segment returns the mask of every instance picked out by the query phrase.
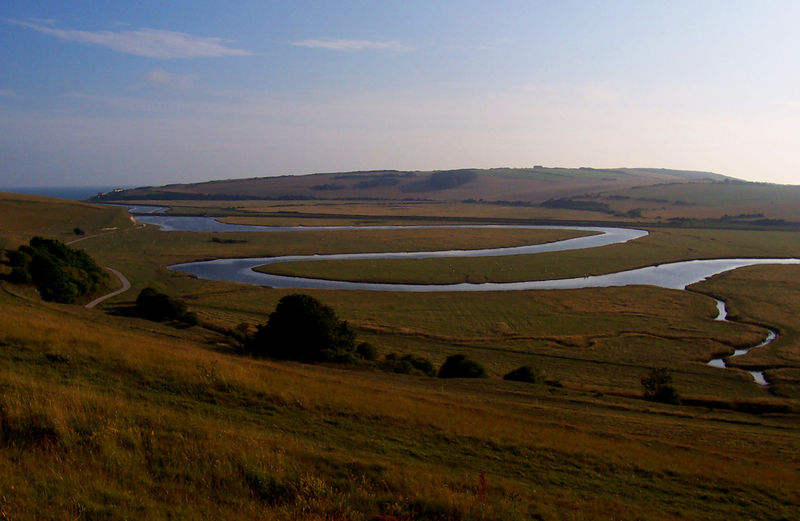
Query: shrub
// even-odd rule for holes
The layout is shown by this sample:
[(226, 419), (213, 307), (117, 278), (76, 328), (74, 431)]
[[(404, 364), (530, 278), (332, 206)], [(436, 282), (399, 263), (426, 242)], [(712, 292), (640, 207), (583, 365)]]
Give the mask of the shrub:
[(199, 323), (199, 318), (195, 312), (187, 312), (181, 317), (180, 321), (189, 326), (197, 326)]
[(377, 356), (377, 350), (372, 344), (365, 342), (360, 342), (356, 347), (356, 352), (358, 356), (364, 360), (368, 361), (372, 361), (376, 360)]
[(395, 353), (391, 353), (384, 358), (379, 364), (379, 368), (385, 371), (403, 374), (410, 374), (428, 376), (436, 376), (436, 369), (432, 362), (425, 357), (408, 354), (401, 357)]
[(522, 366), (504, 375), (503, 379), (505, 380), (532, 383), (536, 383), (542, 381), (544, 377), (541, 371), (528, 366)]
[(7, 252), (8, 262), (12, 269), (7, 279), (15, 283), (33, 283), (44, 300), (65, 303), (72, 303), (80, 297), (96, 289), (108, 276), (85, 251), (75, 250), (56, 240), (34, 237), (29, 241), (29, 245), (20, 246), (18, 250)]
[(644, 389), (644, 397), (648, 400), (671, 404), (680, 404), (681, 400), (676, 390), (672, 385), (672, 377), (668, 369), (664, 368), (652, 368), (646, 376), (640, 380)]
[(470, 359), (466, 355), (458, 354), (447, 358), (445, 362), (441, 367), (438, 374), (438, 378), (486, 378), (487, 374), (485, 368), (480, 364)]
[(136, 301), (136, 309), (138, 315), (149, 320), (158, 321), (180, 320), (187, 316), (186, 305), (181, 301), (173, 298), (168, 295), (159, 292), (152, 288), (145, 288), (139, 294)]
[(311, 296), (302, 294), (292, 294), (282, 298), (266, 324), (259, 326), (250, 344), (250, 351), (256, 355), (281, 359), (311, 362), (325, 361), (336, 362), (349, 362), (362, 358), (358, 353), (355, 346), (355, 333), (346, 321), (340, 321), (332, 309)]

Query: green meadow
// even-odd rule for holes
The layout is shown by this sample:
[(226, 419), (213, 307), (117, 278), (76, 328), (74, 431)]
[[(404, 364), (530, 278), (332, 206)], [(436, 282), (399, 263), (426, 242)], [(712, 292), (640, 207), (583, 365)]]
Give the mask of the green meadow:
[[(451, 354), (464, 353), (485, 366), (490, 378), (446, 380), (381, 372), (371, 366), (313, 365), (255, 359), (241, 355), (230, 330), (252, 330), (265, 322), (280, 298), (296, 291), (201, 280), (165, 269), (176, 262), (224, 257), (508, 246), (565, 239), (576, 232), (529, 230), (440, 230), (207, 233), (165, 232), (132, 224), (122, 209), (5, 195), (0, 201), (0, 236), (10, 248), (37, 234), (69, 241), (127, 276), (134, 287), (96, 309), (42, 302), (31, 287), (0, 283), (0, 519), (304, 519), (385, 520), (796, 519), (800, 514), (800, 350), (795, 316), (800, 312), (800, 266), (759, 266), (729, 272), (681, 292), (645, 286), (578, 290), (471, 293), (406, 293), (304, 290), (330, 306), (383, 356), (390, 353), (424, 355), (438, 366)], [(453, 282), (578, 276), (691, 258), (800, 256), (797, 232), (659, 228), (636, 242), (593, 250), (488, 259), (315, 263), (269, 266), (307, 275), (349, 279)], [(347, 205), (305, 215), (273, 213), (258, 202), (252, 218), (288, 224), (353, 222), (368, 214), (371, 222), (407, 222), (405, 211), (381, 212), (382, 204)], [(152, 287), (184, 300), (201, 324), (193, 327), (142, 320), (127, 313), (142, 288)], [(760, 342), (770, 327), (779, 331), (777, 342), (732, 361), (736, 367), (764, 370), (773, 386), (761, 389), (744, 371), (711, 368), (705, 361)], [(682, 406), (644, 401), (640, 381), (653, 366), (670, 369)], [(506, 218), (502, 206), (494, 216), (469, 215), (428, 205), (422, 215), (433, 222)], [(546, 381), (534, 384), (504, 381), (501, 376), (523, 364), (542, 370)], [(714, 296), (726, 300), (732, 322), (717, 322)]]

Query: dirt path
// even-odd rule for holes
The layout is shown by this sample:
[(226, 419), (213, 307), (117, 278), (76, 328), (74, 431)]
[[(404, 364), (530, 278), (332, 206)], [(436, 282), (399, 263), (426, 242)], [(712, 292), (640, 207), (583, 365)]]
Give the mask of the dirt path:
[(120, 294), (130, 289), (131, 285), (127, 278), (120, 272), (110, 267), (104, 267), (119, 279), (122, 285), (121, 288), (98, 298), (85, 305), (87, 309), (93, 308), (104, 301)]

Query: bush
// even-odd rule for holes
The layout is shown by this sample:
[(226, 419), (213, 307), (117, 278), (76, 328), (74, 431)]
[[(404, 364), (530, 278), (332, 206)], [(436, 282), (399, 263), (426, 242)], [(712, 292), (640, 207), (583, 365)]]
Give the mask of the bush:
[(364, 358), (356, 349), (355, 340), (355, 333), (346, 321), (340, 321), (332, 309), (311, 296), (302, 294), (294, 294), (283, 297), (279, 302), (274, 312), (270, 314), (268, 322), (258, 327), (249, 347), (250, 352), (256, 355), (280, 359), (310, 362), (342, 362), (349, 363)]
[(16, 283), (33, 283), (44, 300), (62, 303), (73, 303), (80, 297), (96, 289), (108, 276), (85, 251), (71, 249), (60, 241), (35, 237), (29, 241), (29, 245), (20, 246), (18, 250), (7, 252), (8, 264), (12, 268), (7, 280)]
[(544, 377), (541, 371), (528, 366), (522, 366), (504, 375), (503, 380), (524, 382), (529, 383), (536, 383), (542, 381)]
[(180, 321), (185, 324), (189, 326), (197, 326), (199, 323), (199, 318), (195, 312), (187, 312), (181, 317)]
[(486, 378), (487, 374), (485, 368), (478, 363), (470, 359), (466, 355), (458, 354), (447, 358), (445, 362), (441, 367), (438, 374), (438, 378)]
[[(190, 322), (193, 317), (187, 315), (186, 305), (181, 301), (159, 292), (152, 288), (145, 288), (139, 294), (136, 301), (136, 309), (138, 315), (149, 320), (160, 321), (181, 320), (187, 317)], [(192, 314), (195, 320), (197, 319), (196, 315)]]
[(364, 360), (368, 361), (372, 361), (376, 360), (377, 356), (377, 350), (372, 344), (365, 342), (361, 342), (356, 347), (356, 352), (358, 356)]
[(436, 375), (436, 369), (432, 362), (425, 357), (408, 354), (401, 357), (395, 353), (391, 353), (384, 358), (379, 364), (379, 368), (384, 371), (402, 374), (422, 375), (431, 377)]
[(681, 400), (676, 390), (672, 385), (672, 377), (668, 369), (664, 368), (652, 368), (646, 376), (640, 380), (644, 389), (644, 396), (647, 400), (671, 404), (680, 404)]

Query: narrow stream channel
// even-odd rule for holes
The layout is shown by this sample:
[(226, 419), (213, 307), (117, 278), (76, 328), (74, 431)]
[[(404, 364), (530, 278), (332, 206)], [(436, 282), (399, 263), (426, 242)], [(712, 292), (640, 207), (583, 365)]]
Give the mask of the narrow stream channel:
[[(723, 357), (710, 360), (707, 365), (718, 368), (730, 369), (727, 364), (727, 360), (731, 358), (741, 356), (746, 354), (752, 350), (768, 345), (778, 338), (777, 331), (769, 328), (766, 338), (760, 343), (749, 348), (735, 349), (733, 354)], [(727, 310), (725, 304), (722, 300), (716, 299), (718, 314), (715, 320), (720, 321), (729, 322), (727, 318)], [(756, 383), (764, 387), (769, 385), (762, 371), (747, 371), (753, 378)]]

